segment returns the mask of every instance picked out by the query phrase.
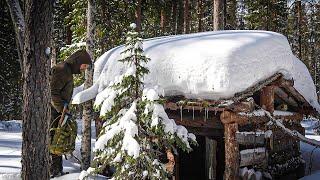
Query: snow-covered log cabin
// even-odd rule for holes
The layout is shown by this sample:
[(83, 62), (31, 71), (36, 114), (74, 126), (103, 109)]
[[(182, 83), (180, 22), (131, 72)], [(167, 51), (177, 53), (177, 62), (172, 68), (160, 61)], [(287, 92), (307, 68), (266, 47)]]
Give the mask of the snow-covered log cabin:
[[(176, 179), (230, 179), (247, 178), (251, 176), (279, 179), (286, 177), (294, 180), (304, 175), (304, 161), (300, 158), (299, 145), (299, 140), (285, 133), (272, 119), (280, 122), (288, 129), (303, 134), (304, 130), (299, 123), (305, 115), (316, 115), (320, 110), (317, 98), (315, 86), (306, 66), (293, 55), (286, 37), (277, 33), (265, 31), (219, 31), (162, 37), (145, 40), (143, 46), (145, 54), (152, 59), (147, 65), (150, 72), (144, 80), (148, 86), (159, 86), (158, 90), (163, 94), (166, 100), (165, 107), (170, 118), (174, 119), (177, 124), (184, 125), (188, 130), (196, 135), (199, 146), (193, 147), (193, 151), (188, 154), (180, 152), (176, 155), (174, 175)], [(110, 50), (104, 54), (95, 62), (94, 86), (75, 95), (72, 103), (80, 103), (97, 97), (114, 78), (123, 74), (127, 67), (118, 61), (123, 45)]]

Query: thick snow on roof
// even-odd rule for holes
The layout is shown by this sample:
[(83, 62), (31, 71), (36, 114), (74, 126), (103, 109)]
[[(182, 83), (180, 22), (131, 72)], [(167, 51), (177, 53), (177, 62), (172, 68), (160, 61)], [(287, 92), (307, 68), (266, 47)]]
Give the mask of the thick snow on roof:
[[(231, 98), (236, 93), (241, 92), (248, 88), (280, 71), (286, 79), (294, 79), (294, 86), (305, 99), (315, 108), (319, 111), (320, 107), (317, 101), (317, 97), (315, 87), (312, 79), (305, 65), (293, 55), (286, 37), (277, 33), (265, 31), (257, 31), (249, 30), (247, 31), (225, 31), (207, 32), (183, 35), (169, 36), (150, 39), (145, 40), (143, 46), (145, 54), (152, 59), (147, 65), (150, 71), (145, 80), (146, 86), (151, 86), (160, 85), (164, 90), (165, 96), (178, 95), (183, 95), (187, 98), (198, 99), (210, 99), (214, 100)], [(110, 50), (104, 54), (95, 62), (94, 81), (94, 85), (89, 89), (76, 95), (72, 103), (81, 103), (89, 99), (93, 99), (97, 94), (107, 87), (114, 78), (126, 72), (127, 66), (118, 61), (121, 57), (120, 53), (123, 51), (123, 45)]]

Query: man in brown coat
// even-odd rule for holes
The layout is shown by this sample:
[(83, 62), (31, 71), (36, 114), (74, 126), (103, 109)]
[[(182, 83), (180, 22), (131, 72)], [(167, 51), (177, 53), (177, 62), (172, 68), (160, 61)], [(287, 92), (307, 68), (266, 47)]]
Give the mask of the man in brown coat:
[[(52, 115), (51, 122), (52, 126), (49, 128), (54, 128), (58, 127), (58, 122), (60, 121), (55, 120), (62, 112), (65, 104), (69, 104), (70, 100), (71, 100), (74, 86), (73, 85), (73, 74), (79, 74), (85, 70), (92, 62), (88, 53), (84, 50), (79, 50), (73, 54), (64, 61), (51, 68), (51, 80), (50, 78), (51, 94), (52, 99), (51, 102), (51, 117)], [(49, 154), (51, 155), (51, 163), (50, 172), (51, 176), (57, 176), (63, 173), (62, 156), (53, 154)], [(50, 133), (51, 142), (55, 133)]]

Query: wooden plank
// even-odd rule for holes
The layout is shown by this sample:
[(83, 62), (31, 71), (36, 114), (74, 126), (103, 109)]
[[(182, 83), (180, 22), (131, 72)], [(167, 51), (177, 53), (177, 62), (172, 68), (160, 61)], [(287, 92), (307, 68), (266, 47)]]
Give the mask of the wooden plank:
[(265, 143), (265, 133), (263, 132), (236, 132), (236, 139), (239, 144), (244, 145), (264, 145)]
[(206, 146), (206, 158), (205, 165), (206, 179), (211, 180), (217, 179), (216, 178), (216, 169), (217, 162), (216, 158), (217, 142), (214, 140), (207, 137), (205, 138)]
[(262, 167), (266, 167), (267, 165), (267, 154), (265, 148), (263, 148), (259, 147), (261, 148), (252, 149), (248, 149), (240, 151), (240, 167), (248, 166), (253, 165), (258, 165)]

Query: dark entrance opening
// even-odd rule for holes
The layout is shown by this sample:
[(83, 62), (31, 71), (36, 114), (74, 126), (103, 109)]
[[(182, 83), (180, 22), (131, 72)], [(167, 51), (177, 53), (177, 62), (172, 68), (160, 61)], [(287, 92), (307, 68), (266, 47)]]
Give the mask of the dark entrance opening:
[(177, 179), (180, 180), (209, 180), (207, 179), (214, 180), (222, 180), (224, 172), (225, 164), (224, 145), (223, 136), (215, 137), (201, 136), (197, 136), (197, 141), (200, 146), (192, 146), (193, 151), (189, 153), (179, 150), (179, 154), (177, 162), (176, 173), (178, 174)]
[(181, 150), (179, 150), (179, 179), (182, 180), (204, 180), (206, 179), (205, 174), (205, 137), (203, 136), (197, 136), (197, 141), (199, 145), (200, 146), (192, 146), (193, 151), (189, 152), (191, 153), (184, 152)]

